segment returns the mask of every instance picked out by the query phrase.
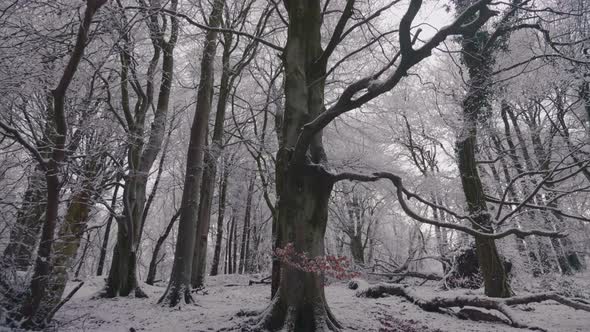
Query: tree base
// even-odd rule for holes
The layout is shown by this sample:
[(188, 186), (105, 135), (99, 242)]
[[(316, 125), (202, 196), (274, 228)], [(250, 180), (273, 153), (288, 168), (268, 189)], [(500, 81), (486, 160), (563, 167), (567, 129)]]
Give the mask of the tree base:
[(342, 326), (335, 318), (323, 299), (319, 299), (311, 303), (306, 303), (299, 306), (291, 306), (281, 301), (280, 296), (276, 296), (268, 308), (256, 319), (252, 323), (254, 324), (246, 330), (253, 331), (276, 331), (297, 332), (312, 331), (321, 332), (326, 331), (341, 332)]
[(192, 296), (191, 291), (189, 287), (183, 287), (169, 286), (165, 292), (162, 296), (158, 301), (158, 304), (169, 307), (175, 307), (181, 305), (182, 300), (186, 305), (190, 305), (195, 303), (194, 299)]
[(123, 293), (112, 288), (113, 287), (106, 286), (102, 292), (97, 296), (100, 298), (114, 298), (120, 296), (130, 296), (132, 293), (134, 298), (149, 298), (149, 296), (140, 288), (142, 287), (137, 286), (131, 291)]

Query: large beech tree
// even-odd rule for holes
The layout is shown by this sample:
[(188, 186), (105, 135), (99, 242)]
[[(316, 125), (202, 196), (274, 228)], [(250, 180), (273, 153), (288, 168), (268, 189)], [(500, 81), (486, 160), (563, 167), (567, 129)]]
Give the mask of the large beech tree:
[[(418, 48), (414, 48), (418, 30), (412, 38), (412, 24), (422, 5), (422, 0), (411, 0), (399, 26), (399, 37), (400, 49), (389, 65), (349, 85), (331, 107), (326, 109), (324, 91), (328, 64), (331, 56), (338, 45), (347, 35), (346, 27), (355, 10), (355, 0), (348, 0), (326, 46), (322, 48), (322, 8), (317, 0), (284, 0), (289, 22), (287, 42), (283, 54), (283, 61), (285, 69), (285, 109), (276, 166), (276, 182), (278, 197), (278, 223), (282, 247), (292, 242), (297, 252), (306, 252), (311, 256), (324, 256), (324, 238), (327, 220), (329, 199), (334, 183), (339, 180), (361, 178), (350, 174), (331, 175), (326, 168), (328, 159), (323, 147), (322, 130), (339, 115), (357, 108), (395, 87), (414, 65), (431, 55), (432, 51), (450, 35), (456, 35), (478, 30), (495, 13), (487, 7), (491, 0), (482, 0), (467, 8), (454, 22), (438, 31), (431, 39)], [(259, 327), (274, 330), (285, 328), (290, 331), (306, 331), (339, 330), (341, 326), (332, 314), (325, 300), (323, 276), (286, 265), (281, 268), (279, 288), (269, 307), (260, 318)]]

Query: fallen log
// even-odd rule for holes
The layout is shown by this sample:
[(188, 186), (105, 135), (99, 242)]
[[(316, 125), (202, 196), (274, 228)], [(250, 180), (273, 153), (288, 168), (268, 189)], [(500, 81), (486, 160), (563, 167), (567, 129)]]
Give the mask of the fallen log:
[(442, 276), (432, 273), (431, 274), (427, 273), (416, 272), (410, 271), (400, 273), (378, 273), (370, 272), (367, 274), (379, 276), (386, 277), (390, 279), (397, 278), (395, 283), (397, 283), (406, 278), (418, 278), (427, 280), (438, 281), (442, 280), (443, 278)]
[(428, 299), (420, 297), (413, 288), (406, 285), (381, 283), (373, 286), (365, 287), (366, 283), (357, 283), (358, 287), (356, 293), (356, 297), (378, 298), (383, 297), (385, 294), (403, 297), (424, 310), (432, 312), (443, 312), (440, 310), (444, 308), (461, 307), (468, 306), (498, 311), (508, 318), (512, 327), (525, 328), (536, 330), (543, 330), (543, 329), (525, 324), (515, 317), (509, 306), (524, 304), (535, 303), (552, 300), (575, 309), (590, 312), (590, 305), (566, 298), (554, 292), (521, 296), (517, 296), (503, 299), (478, 296), (465, 295), (453, 297), (435, 297)]
[(249, 280), (249, 286), (251, 286), (253, 284), (270, 284), (271, 282), (271, 276), (269, 276), (264, 278), (259, 281), (253, 280)]

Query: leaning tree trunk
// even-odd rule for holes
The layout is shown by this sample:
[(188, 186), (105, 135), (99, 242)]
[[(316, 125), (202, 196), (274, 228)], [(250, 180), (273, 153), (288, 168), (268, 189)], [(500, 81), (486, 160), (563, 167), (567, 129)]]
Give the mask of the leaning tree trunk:
[[(490, 86), (492, 58), (482, 47), (487, 39), (487, 33), (482, 32), (464, 36), (463, 45), (463, 59), (469, 70), (470, 79), (468, 91), (463, 103), (463, 127), (456, 144), (458, 155), (458, 165), (463, 189), (467, 203), (468, 211), (475, 222), (473, 227), (484, 232), (493, 232), (491, 215), (488, 211), (482, 182), (478, 172), (476, 159), (477, 139), (477, 128), (479, 120), (485, 116), (489, 109)], [(475, 236), (475, 244), (480, 267), (484, 280), (485, 294), (492, 297), (511, 297), (511, 291), (503, 262), (499, 254), (494, 240)]]
[(173, 216), (169, 222), (163, 234), (159, 237), (155, 246), (149, 266), (148, 270), (148, 274), (146, 279), (146, 283), (150, 285), (154, 285), (157, 270), (157, 266), (162, 259), (158, 257), (162, 246), (168, 237), (174, 225), (180, 214), (180, 211), (177, 211)]
[(94, 186), (94, 177), (97, 170), (92, 170), (87, 175), (81, 190), (73, 195), (71, 199), (63, 222), (58, 233), (58, 237), (54, 246), (54, 255), (52, 261), (52, 272), (48, 284), (48, 288), (37, 312), (38, 319), (51, 320), (54, 313), (53, 310), (60, 302), (69, 278), (68, 273), (69, 268), (76, 257), (84, 232), (89, 219), (89, 214), (92, 206), (91, 201), (92, 195), (96, 193)]
[[(174, 261), (170, 279), (167, 289), (158, 302), (172, 306), (176, 306), (183, 298), (185, 303), (192, 303), (192, 298), (190, 294), (193, 257), (195, 242), (196, 222), (199, 203), (199, 194), (201, 187), (203, 171), (203, 161), (207, 130), (213, 92), (214, 61), (217, 47), (217, 33), (214, 29), (207, 32), (201, 63), (201, 74), (197, 97), (195, 116), (191, 129), (181, 207), (181, 212), (179, 222), (178, 238), (176, 244)], [(216, 27), (220, 26), (225, 0), (215, 0), (209, 20), (209, 26)]]
[(42, 299), (46, 296), (47, 288), (52, 269), (51, 264), (54, 235), (59, 211), (59, 199), (62, 181), (60, 176), (62, 172), (61, 168), (65, 158), (67, 127), (65, 108), (67, 90), (72, 81), (77, 70), (87, 44), (90, 27), (94, 15), (107, 0), (88, 0), (83, 19), (78, 31), (75, 46), (61, 78), (56, 88), (52, 91), (53, 99), (53, 114), (55, 129), (51, 158), (45, 163), (47, 192), (46, 212), (45, 213), (46, 219), (43, 225), (40, 242), (38, 247), (36, 260), (29, 293), (23, 300), (23, 304), (19, 311), (16, 321), (22, 321), (22, 328), (43, 327), (46, 323), (45, 318), (38, 315)]

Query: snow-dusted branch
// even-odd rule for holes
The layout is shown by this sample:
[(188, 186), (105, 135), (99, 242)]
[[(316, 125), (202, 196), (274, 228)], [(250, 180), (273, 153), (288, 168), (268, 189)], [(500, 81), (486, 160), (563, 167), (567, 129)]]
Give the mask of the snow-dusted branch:
[[(418, 49), (413, 48), (416, 36), (412, 37), (412, 23), (422, 5), (423, 0), (411, 0), (408, 8), (401, 20), (399, 27), (400, 54), (394, 58), (400, 60), (395, 71), (383, 81), (377, 80), (393, 63), (389, 64), (377, 73), (358, 80), (347, 87), (334, 105), (305, 125), (299, 135), (293, 156), (295, 160), (303, 160), (309, 146), (315, 135), (337, 117), (347, 112), (360, 107), (366, 103), (394, 88), (414, 65), (431, 55), (432, 51), (442, 43), (448, 37), (454, 35), (468, 34), (476, 31), (497, 13), (487, 7), (492, 0), (481, 0), (470, 6), (451, 24), (441, 29), (428, 41)], [(356, 94), (363, 91), (367, 91), (355, 99)]]
[[(332, 174), (328, 173), (334, 182), (344, 180), (367, 182), (375, 182), (381, 179), (389, 179), (396, 188), (396, 194), (399, 203), (405, 213), (410, 217), (420, 222), (436, 226), (452, 229), (466, 233), (473, 236), (492, 239), (500, 239), (512, 235), (522, 238), (533, 235), (548, 237), (564, 237), (568, 235), (566, 233), (534, 229), (535, 230), (522, 230), (514, 228), (498, 233), (485, 233), (466, 226), (436, 220), (425, 217), (416, 212), (408, 205), (407, 200), (420, 197), (412, 193), (403, 186), (401, 177), (389, 172), (378, 172), (371, 175), (360, 174), (356, 173), (344, 172), (345, 173)], [(474, 222), (472, 218), (468, 217), (460, 217), (463, 219), (467, 219), (478, 226), (483, 227)], [(446, 209), (445, 211), (456, 217), (460, 215)], [(425, 199), (420, 199), (421, 202), (432, 206), (435, 204), (429, 203)]]
[(37, 161), (42, 168), (42, 169), (46, 170), (47, 166), (47, 161), (36, 148), (32, 145), (20, 134), (19, 130), (8, 125), (1, 121), (0, 122), (0, 127), (5, 133), (9, 137), (16, 141), (28, 151), (31, 153), (31, 154)]
[[(196, 27), (207, 31), (211, 31), (223, 33), (230, 33), (236, 35), (242, 36), (254, 40), (279, 52), (283, 52), (283, 48), (268, 41), (258, 36), (242, 31), (235, 30), (231, 29), (211, 27), (200, 23), (185, 14), (180, 13), (163, 8), (158, 9), (159, 12), (181, 18), (187, 22), (187, 23)], [(124, 9), (147, 10), (147, 8), (135, 6), (128, 6)]]

